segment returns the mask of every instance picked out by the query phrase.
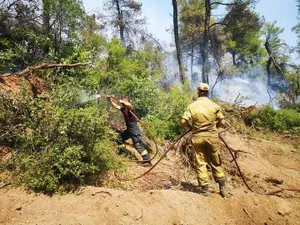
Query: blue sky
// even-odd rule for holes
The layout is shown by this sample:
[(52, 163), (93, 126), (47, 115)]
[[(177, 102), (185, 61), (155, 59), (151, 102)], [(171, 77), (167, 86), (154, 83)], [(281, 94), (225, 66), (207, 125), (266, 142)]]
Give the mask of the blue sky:
[[(260, 15), (265, 17), (266, 21), (271, 22), (276, 20), (278, 26), (282, 27), (285, 29), (281, 37), (287, 44), (291, 46), (295, 46), (297, 42), (297, 38), (295, 33), (291, 31), (292, 27), (296, 25), (297, 21), (297, 5), (296, 0), (259, 0), (258, 4), (256, 5), (255, 9)], [(147, 24), (148, 30), (152, 33), (162, 42), (166, 45), (169, 45), (172, 41), (171, 33), (167, 31), (172, 25), (172, 18), (170, 14), (172, 14), (172, 9), (171, 0), (140, 0), (143, 4), (143, 13), (147, 19)], [(98, 11), (102, 9), (103, 2), (107, 0), (83, 0), (84, 7), (85, 7), (87, 12)]]

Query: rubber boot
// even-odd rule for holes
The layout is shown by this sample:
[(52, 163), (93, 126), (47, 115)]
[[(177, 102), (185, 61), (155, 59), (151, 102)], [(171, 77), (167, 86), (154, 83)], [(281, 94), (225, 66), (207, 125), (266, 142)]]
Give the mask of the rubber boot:
[(119, 144), (117, 149), (116, 154), (120, 155), (128, 153), (127, 148), (126, 150), (126, 146), (123, 142), (123, 144)]
[(203, 185), (205, 186), (202, 186), (200, 190), (200, 194), (207, 197), (210, 196), (209, 187), (208, 185)]
[(217, 180), (217, 182), (219, 186), (219, 190), (220, 194), (223, 198), (227, 198), (228, 196), (228, 194), (225, 187), (225, 180), (223, 179), (219, 180)]
[(151, 158), (149, 154), (144, 155), (142, 156), (143, 160), (150, 160), (146, 162), (141, 162), (140, 165), (144, 167), (151, 167), (152, 165), (151, 160), (150, 162)]

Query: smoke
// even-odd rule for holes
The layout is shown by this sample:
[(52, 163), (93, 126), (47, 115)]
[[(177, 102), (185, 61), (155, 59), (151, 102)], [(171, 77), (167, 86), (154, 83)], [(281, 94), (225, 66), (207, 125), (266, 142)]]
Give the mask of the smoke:
[(237, 99), (240, 105), (246, 107), (251, 105), (255, 105), (259, 106), (271, 103), (271, 106), (278, 110), (279, 104), (277, 99), (278, 91), (273, 90), (269, 90), (269, 94), (267, 87), (267, 79), (266, 74), (263, 68), (257, 67), (240, 74), (225, 76), (222, 80), (218, 82), (214, 88), (214, 96), (225, 102), (232, 103)]

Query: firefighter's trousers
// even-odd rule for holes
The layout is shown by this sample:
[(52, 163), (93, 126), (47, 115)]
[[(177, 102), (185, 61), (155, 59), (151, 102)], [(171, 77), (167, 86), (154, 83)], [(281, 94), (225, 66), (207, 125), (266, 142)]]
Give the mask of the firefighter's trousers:
[(208, 180), (207, 163), (211, 168), (213, 177), (216, 181), (224, 179), (224, 174), (223, 170), (221, 166), (220, 151), (220, 143), (217, 134), (204, 133), (200, 133), (193, 136), (192, 141), (194, 147), (195, 153), (195, 162), (197, 177), (198, 182), (200, 187), (208, 185)]
[(148, 152), (144, 146), (142, 142), (142, 139), (141, 132), (136, 122), (134, 122), (127, 126), (127, 129), (119, 134), (117, 141), (119, 145), (119, 147), (123, 147), (124, 146), (124, 142), (128, 139), (131, 138), (136, 149), (142, 156), (144, 160), (148, 160), (149, 159), (149, 155)]

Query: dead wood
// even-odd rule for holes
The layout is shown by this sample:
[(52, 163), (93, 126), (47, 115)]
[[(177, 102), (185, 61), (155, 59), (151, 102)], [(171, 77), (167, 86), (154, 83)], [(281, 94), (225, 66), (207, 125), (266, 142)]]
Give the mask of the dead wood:
[(250, 215), (246, 209), (244, 207), (243, 210), (252, 221), (253, 223), (257, 224), (254, 220)]
[(60, 68), (64, 67), (65, 68), (70, 68), (74, 67), (85, 66), (89, 64), (90, 63), (84, 63), (66, 64), (55, 64), (43, 63), (36, 66), (31, 67), (27, 67), (27, 68), (19, 72), (15, 73), (6, 73), (1, 76), (4, 77), (13, 75), (18, 76), (23, 76), (30, 75), (34, 72), (38, 70), (43, 70), (47, 69)]
[(291, 188), (289, 189), (281, 189), (271, 192), (266, 193), (266, 195), (277, 195), (277, 194), (282, 192), (285, 191), (289, 191), (296, 192), (300, 193), (300, 189)]

